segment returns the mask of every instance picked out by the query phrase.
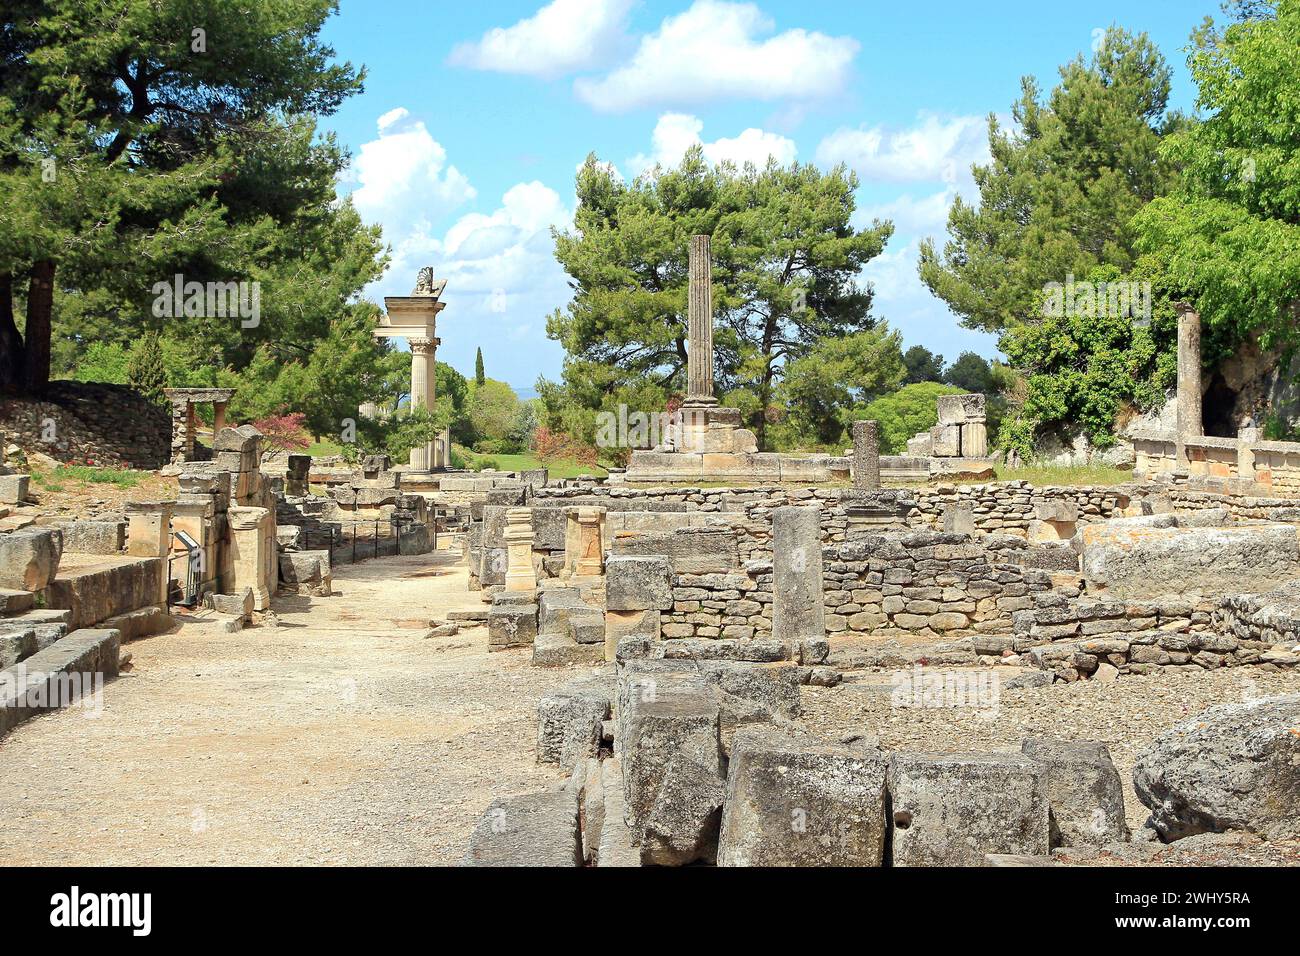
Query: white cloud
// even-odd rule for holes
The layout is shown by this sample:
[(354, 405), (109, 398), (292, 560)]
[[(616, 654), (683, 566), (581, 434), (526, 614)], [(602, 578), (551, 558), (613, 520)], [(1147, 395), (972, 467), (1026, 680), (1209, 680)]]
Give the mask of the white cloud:
[(954, 184), (969, 179), (969, 168), (972, 163), (987, 163), (989, 159), (986, 118), (971, 116), (946, 118), (924, 113), (914, 127), (890, 132), (879, 126), (855, 129), (841, 128), (825, 137), (817, 148), (816, 157), (819, 164), (828, 166), (843, 162), (865, 178), (898, 182), (915, 181), (941, 181)]
[(598, 110), (614, 112), (662, 104), (690, 104), (729, 98), (769, 100), (820, 98), (840, 92), (847, 83), (851, 64), (860, 47), (852, 37), (835, 37), (796, 28), (771, 36), (776, 24), (753, 4), (698, 0), (685, 12), (665, 19), (656, 32), (643, 36), (631, 61), (605, 76), (575, 80), (575, 90), (580, 99)]
[(453, 49), (449, 62), (474, 69), (548, 77), (603, 65), (627, 43), (623, 30), (633, 0), (554, 0), (533, 15), (509, 27), (489, 30), (478, 42), (460, 44)]
[[(393, 265), (388, 274), (408, 265), (407, 260), (436, 244), (433, 233), (440, 220), (457, 208), (475, 198), (476, 192), (464, 175), (447, 162), (447, 151), (431, 136), (422, 121), (413, 120), (405, 108), (399, 107), (383, 114), (377, 122), (379, 137), (362, 145), (349, 171), (348, 179), (358, 184), (350, 195), (364, 222), (382, 225), (385, 240), (393, 246)], [(402, 280), (413, 285), (415, 270)]]
[(794, 141), (780, 135), (755, 128), (747, 128), (737, 136), (704, 143), (700, 135), (703, 129), (703, 122), (695, 116), (679, 113), (665, 113), (658, 119), (651, 138), (651, 153), (634, 155), (626, 163), (635, 176), (653, 167), (657, 163), (667, 167), (675, 166), (689, 148), (702, 143), (705, 157), (714, 165), (728, 160), (740, 166), (749, 161), (762, 168), (771, 156), (784, 166), (794, 161), (797, 151)]
[(965, 191), (950, 187), (920, 198), (905, 193), (888, 202), (859, 207), (854, 216), (855, 225), (861, 228), (875, 219), (893, 221), (897, 236), (941, 236), (946, 229), (948, 213), (954, 199)]

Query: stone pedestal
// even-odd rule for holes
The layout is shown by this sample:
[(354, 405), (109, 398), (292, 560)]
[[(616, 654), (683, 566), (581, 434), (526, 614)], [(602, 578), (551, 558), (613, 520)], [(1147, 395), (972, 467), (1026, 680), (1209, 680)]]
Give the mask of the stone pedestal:
[(255, 610), (263, 611), (269, 608), (278, 575), (277, 558), (274, 539), (275, 533), (274, 514), (266, 508), (231, 507), (227, 514), (230, 534), (231, 566), (234, 580), (224, 589), (234, 594), (246, 587), (253, 591)]
[(158, 597), (159, 603), (165, 607), (168, 601), (170, 586), (170, 571), (167, 560), (171, 552), (171, 532), (172, 502), (162, 501), (158, 502), (126, 502), (126, 511), (128, 519), (127, 542), (127, 555), (141, 557), (158, 557), (163, 559), (163, 567), (161, 575), (161, 592)]
[(536, 587), (536, 574), (532, 557), (533, 531), (531, 521), (531, 511), (526, 508), (517, 508), (506, 511), (506, 526), (504, 535), (507, 553), (507, 568), (505, 578), (505, 587), (507, 591), (533, 591)]
[(855, 488), (872, 491), (878, 490), (881, 486), (878, 422), (871, 420), (855, 421), (852, 426), (853, 450), (853, 479)]
[(602, 575), (604, 569), (603, 550), (603, 530), (606, 508), (581, 506), (568, 509), (565, 538), (565, 575), (572, 577), (590, 577)]
[(819, 507), (784, 506), (774, 509), (772, 537), (773, 561), (773, 637), (789, 647), (794, 660), (801, 641), (812, 639), (824, 639), (826, 635), (823, 596), (823, 565)]

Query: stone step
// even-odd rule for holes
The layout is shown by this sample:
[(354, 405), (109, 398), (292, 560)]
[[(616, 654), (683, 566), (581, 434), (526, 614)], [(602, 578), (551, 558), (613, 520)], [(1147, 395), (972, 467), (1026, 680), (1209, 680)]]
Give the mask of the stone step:
[[(98, 681), (118, 676), (121, 637), (115, 629), (83, 629), (74, 632), (51, 646), (32, 655), (21, 663), (5, 670), (0, 681), (0, 738), (18, 724), (43, 711), (65, 707), (90, 697), (96, 690)], [(72, 680), (59, 675), (82, 675), (82, 680)], [(66, 699), (64, 694), (71, 690), (77, 699)]]
[(0, 588), (0, 617), (9, 617), (31, 609), (35, 606), (36, 595), (28, 591)]

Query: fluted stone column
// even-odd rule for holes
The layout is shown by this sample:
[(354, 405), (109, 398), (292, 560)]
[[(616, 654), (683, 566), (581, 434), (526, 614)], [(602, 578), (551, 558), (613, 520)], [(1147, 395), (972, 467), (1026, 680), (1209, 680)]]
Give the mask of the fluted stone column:
[(1203, 433), (1201, 370), (1201, 323), (1199, 314), (1187, 303), (1177, 303), (1178, 323), (1177, 354), (1177, 393), (1176, 402), (1177, 422), (1176, 451), (1178, 463), (1184, 466), (1187, 462), (1185, 441), (1200, 438)]
[(801, 641), (826, 638), (823, 593), (823, 566), (819, 507), (784, 506), (773, 509), (773, 638), (790, 648), (792, 659), (797, 659)]
[(854, 454), (853, 469), (854, 488), (875, 491), (881, 488), (878, 422), (872, 420), (854, 421), (852, 427), (853, 449)]
[[(427, 337), (411, 337), (409, 341), (412, 366), (411, 383), (411, 409), (432, 407), (435, 399), (436, 381), (435, 370), (436, 339)], [(409, 463), (412, 468), (418, 470), (427, 470), (431, 465), (430, 445), (413, 447), (410, 452)]]
[(710, 235), (696, 235), (691, 238), (689, 256), (688, 313), (688, 356), (686, 405), (712, 405), (717, 403), (713, 391), (713, 358)]

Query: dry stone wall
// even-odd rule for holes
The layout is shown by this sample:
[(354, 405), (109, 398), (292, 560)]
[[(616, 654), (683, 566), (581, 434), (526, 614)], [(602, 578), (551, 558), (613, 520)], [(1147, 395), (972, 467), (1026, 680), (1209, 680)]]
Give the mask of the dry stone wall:
[(55, 380), (41, 400), (11, 399), (0, 401), (0, 431), (26, 451), (43, 453), (61, 462), (154, 470), (164, 465), (170, 460), (171, 422), (169, 413), (126, 386)]

